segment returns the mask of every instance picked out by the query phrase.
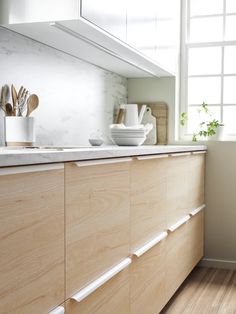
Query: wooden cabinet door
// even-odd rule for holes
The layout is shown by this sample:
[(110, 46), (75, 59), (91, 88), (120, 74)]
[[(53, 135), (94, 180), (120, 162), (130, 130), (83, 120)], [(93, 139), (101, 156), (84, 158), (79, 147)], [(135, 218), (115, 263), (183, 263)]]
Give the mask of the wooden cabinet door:
[(54, 164), (56, 165), (28, 166), (22, 167), (4, 168), (0, 168), (0, 250), (1, 254), (0, 259), (0, 314), (38, 314), (47, 313), (53, 308), (64, 301), (64, 168), (64, 164)]
[(129, 269), (125, 269), (107, 282), (94, 292), (90, 295), (80, 302), (70, 299), (66, 303), (66, 314), (126, 314), (130, 314), (130, 302), (129, 279)]
[(130, 183), (129, 170), (130, 166), (126, 159), (117, 159), (111, 161), (93, 161), (91, 166), (89, 162), (67, 163), (65, 172), (66, 178), (66, 274), (67, 278), (66, 285), (66, 294), (68, 298), (80, 290), (123, 259), (129, 255), (129, 187)]
[(191, 209), (188, 203), (188, 186), (189, 182), (188, 177), (189, 179), (188, 173), (189, 167), (188, 169), (188, 164), (191, 158), (190, 154), (188, 155), (175, 154), (168, 158), (168, 163), (166, 168), (167, 184), (167, 201), (166, 206), (167, 218), (167, 222), (168, 226), (172, 225), (187, 214), (188, 214)]
[(83, 17), (104, 30), (108, 32), (114, 36), (124, 41), (126, 40), (126, 5), (125, 0), (114, 1), (106, 0), (99, 0), (101, 1), (93, 0), (81, 0), (81, 13), (82, 17)]
[(202, 153), (197, 153), (193, 154), (189, 160), (188, 164), (186, 166), (188, 169), (188, 176), (187, 180), (188, 184), (188, 189), (187, 193), (188, 201), (188, 205), (189, 209), (192, 209), (197, 208), (204, 204), (204, 185), (205, 163), (205, 152), (200, 152)]
[(134, 257), (133, 262), (131, 265), (130, 278), (131, 311), (131, 314), (154, 314), (159, 313), (164, 306), (166, 302), (165, 288), (166, 268), (166, 240), (163, 239), (162, 241), (158, 243), (153, 247), (142, 255), (138, 257)]
[(142, 159), (140, 156), (140, 160), (132, 161), (131, 172), (131, 214), (130, 216), (131, 222), (130, 226), (131, 230), (131, 252), (141, 246), (167, 228), (166, 217), (166, 188), (167, 190), (166, 181), (167, 158), (147, 159)]

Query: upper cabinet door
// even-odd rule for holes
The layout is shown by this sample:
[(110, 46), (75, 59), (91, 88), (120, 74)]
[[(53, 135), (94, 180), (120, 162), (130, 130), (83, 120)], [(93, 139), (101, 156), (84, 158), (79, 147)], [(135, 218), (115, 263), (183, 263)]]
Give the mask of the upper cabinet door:
[(156, 0), (156, 24), (157, 30), (155, 38), (156, 47), (156, 51), (155, 60), (167, 69), (173, 72), (176, 72), (177, 65), (178, 59), (179, 43), (180, 39), (180, 0)]
[(124, 0), (115, 1), (107, 0), (99, 0), (101, 1), (93, 0), (81, 0), (81, 16), (104, 30), (108, 32), (119, 39), (125, 41), (126, 39), (126, 5)]
[(127, 43), (131, 46), (135, 48), (147, 56), (155, 59), (156, 39), (157, 34), (156, 29), (156, 0), (148, 0), (144, 1), (128, 0), (127, 3)]

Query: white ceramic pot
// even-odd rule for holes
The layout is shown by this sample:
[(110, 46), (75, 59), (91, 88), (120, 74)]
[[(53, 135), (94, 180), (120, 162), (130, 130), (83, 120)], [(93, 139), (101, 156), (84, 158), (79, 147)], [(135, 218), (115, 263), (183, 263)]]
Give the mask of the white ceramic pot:
[(5, 117), (5, 141), (7, 146), (31, 146), (34, 144), (35, 140), (35, 124), (34, 117)]
[(219, 126), (216, 130), (216, 134), (208, 138), (211, 141), (222, 141), (224, 140), (225, 132), (225, 127), (223, 126)]

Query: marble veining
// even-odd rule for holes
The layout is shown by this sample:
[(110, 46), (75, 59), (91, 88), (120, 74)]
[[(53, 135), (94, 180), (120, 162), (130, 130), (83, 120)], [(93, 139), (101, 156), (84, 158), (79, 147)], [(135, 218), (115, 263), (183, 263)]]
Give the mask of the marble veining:
[(39, 164), (61, 162), (73, 161), (88, 160), (110, 158), (129, 157), (145, 155), (162, 154), (179, 153), (184, 152), (205, 151), (207, 146), (201, 145), (184, 146), (180, 145), (149, 145), (143, 146), (121, 147), (115, 146), (109, 145), (111, 146), (93, 147), (88, 147), (73, 149), (68, 149), (64, 151), (54, 151), (39, 149), (21, 149), (15, 150), (0, 148), (0, 167), (26, 165)]
[[(36, 119), (36, 144), (43, 145), (87, 145), (90, 134), (98, 131), (104, 134), (106, 143), (109, 143), (108, 128), (109, 124), (112, 123), (114, 110), (120, 103), (126, 101), (127, 97), (127, 79), (113, 73), (109, 72), (90, 64), (32, 40), (0, 27), (0, 67), (1, 71), (0, 80), (0, 87), (4, 84), (14, 84), (18, 89), (22, 84), (26, 87), (33, 93), (38, 94), (40, 101), (40, 105), (37, 111), (33, 115)], [(3, 115), (1, 111), (0, 128), (0, 144), (3, 145), (4, 141), (4, 130)]]

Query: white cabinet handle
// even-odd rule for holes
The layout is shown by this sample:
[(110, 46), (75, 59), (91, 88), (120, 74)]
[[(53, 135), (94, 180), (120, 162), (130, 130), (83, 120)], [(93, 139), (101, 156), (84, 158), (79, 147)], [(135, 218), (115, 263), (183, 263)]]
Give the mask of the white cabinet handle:
[(166, 158), (170, 156), (167, 154), (161, 154), (159, 155), (152, 155), (140, 156), (136, 157), (138, 161), (139, 160), (143, 160), (156, 159)]
[(177, 229), (182, 225), (185, 223), (191, 218), (190, 215), (186, 215), (186, 216), (182, 218), (174, 224), (168, 228), (168, 231), (173, 232)]
[(194, 155), (203, 154), (206, 154), (206, 151), (196, 151), (191, 153)]
[(64, 164), (62, 163), (57, 163), (53, 164), (44, 164), (40, 165), (24, 166), (0, 168), (0, 175), (11, 175), (25, 173), (41, 172), (46, 171), (55, 170), (64, 169)]
[(56, 308), (48, 313), (49, 314), (64, 314), (65, 312), (65, 311), (64, 307), (60, 306)]
[(82, 289), (77, 293), (70, 298), (76, 301), (79, 302), (80, 302), (105, 283), (117, 274), (130, 265), (132, 261), (131, 258), (127, 258), (115, 266), (107, 272), (97, 279), (89, 284), (89, 285)]
[(180, 153), (172, 153), (171, 156), (173, 157), (186, 156), (190, 156), (191, 154), (191, 152), (184, 152)]
[(126, 158), (120, 158), (102, 159), (95, 160), (81, 161), (80, 161), (74, 163), (79, 167), (92, 166), (96, 165), (111, 164), (116, 163), (131, 162), (132, 160), (132, 158), (130, 157)]
[(168, 236), (168, 234), (165, 230), (165, 232), (163, 232), (157, 236), (140, 248), (133, 252), (133, 256), (134, 255), (138, 257), (142, 256), (145, 253), (150, 249), (160, 242), (161, 241)]
[(206, 206), (204, 203), (202, 206), (201, 204), (201, 206), (197, 208), (192, 210), (189, 214), (192, 216), (194, 216), (204, 209)]

